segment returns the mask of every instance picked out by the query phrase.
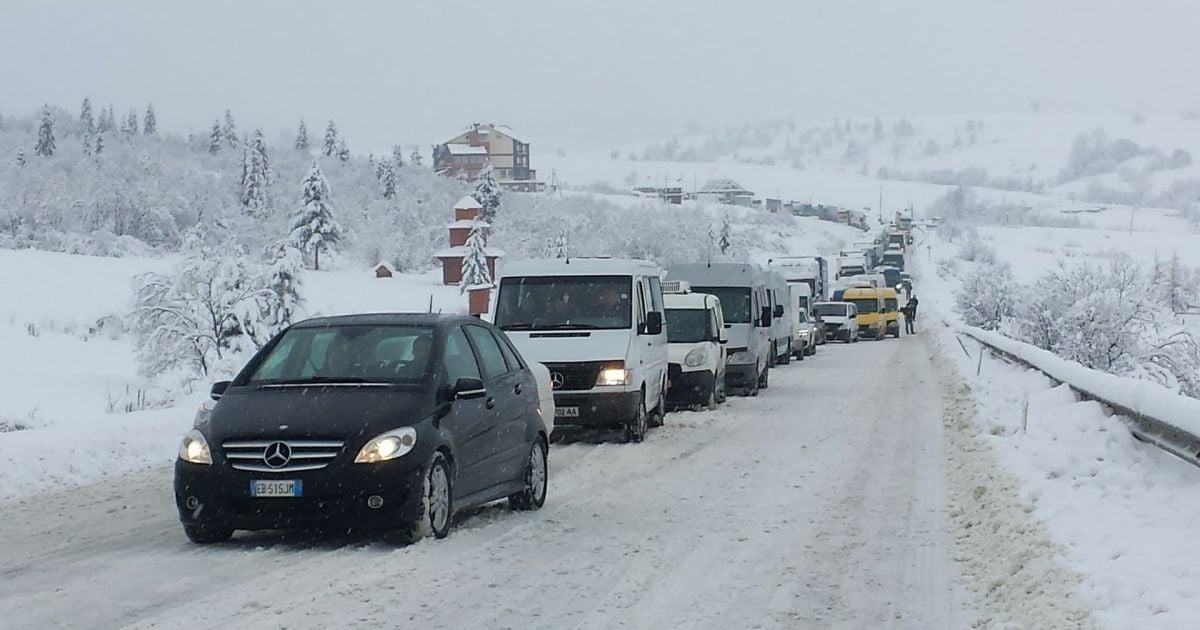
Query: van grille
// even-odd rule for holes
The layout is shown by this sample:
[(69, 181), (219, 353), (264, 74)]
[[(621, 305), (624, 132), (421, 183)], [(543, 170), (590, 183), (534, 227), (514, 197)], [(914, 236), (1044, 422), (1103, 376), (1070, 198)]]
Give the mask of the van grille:
[(574, 362), (570, 363), (544, 363), (550, 372), (552, 382), (557, 383), (559, 379), (554, 375), (560, 375), (562, 382), (561, 386), (555, 387), (555, 391), (570, 391), (591, 390), (595, 385), (603, 362)]
[(227, 440), (221, 444), (225, 457), (234, 469), (255, 472), (295, 472), (321, 469), (329, 465), (341, 452), (345, 441), (333, 439), (283, 439), (255, 438)]

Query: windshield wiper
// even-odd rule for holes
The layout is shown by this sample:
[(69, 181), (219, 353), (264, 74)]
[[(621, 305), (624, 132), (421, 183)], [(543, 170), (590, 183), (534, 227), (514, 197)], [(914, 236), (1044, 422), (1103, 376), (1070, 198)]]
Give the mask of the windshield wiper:
[(553, 324), (538, 325), (537, 329), (542, 330), (573, 329), (598, 329), (601, 327), (593, 324), (573, 323), (557, 323)]
[(529, 323), (516, 323), (512, 324), (507, 324), (500, 327), (503, 330), (529, 330), (533, 329), (533, 324)]
[(377, 387), (394, 385), (394, 383), (383, 381), (373, 381), (357, 377), (314, 376), (305, 378), (272, 380), (258, 384), (257, 387), (261, 389), (266, 388), (298, 387), (312, 385), (351, 386), (362, 387)]

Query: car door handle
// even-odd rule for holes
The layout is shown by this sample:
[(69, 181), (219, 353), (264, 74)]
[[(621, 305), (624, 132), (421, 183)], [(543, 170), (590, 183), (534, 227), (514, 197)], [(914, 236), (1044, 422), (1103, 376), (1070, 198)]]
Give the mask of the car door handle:
[(492, 397), (490, 397), (486, 399), (485, 405), (487, 409), (493, 409), (495, 406), (495, 399)]
[(522, 384), (518, 383), (514, 385), (514, 393), (518, 395), (522, 394)]

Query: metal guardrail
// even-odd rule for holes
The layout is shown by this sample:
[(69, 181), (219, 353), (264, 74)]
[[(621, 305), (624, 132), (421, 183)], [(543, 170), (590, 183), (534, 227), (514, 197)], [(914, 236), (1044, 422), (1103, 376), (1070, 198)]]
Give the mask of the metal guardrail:
[(1008, 362), (1026, 367), (1040, 372), (1057, 384), (1066, 384), (1083, 400), (1090, 400), (1099, 403), (1121, 418), (1135, 437), (1170, 453), (1196, 466), (1200, 466), (1200, 437), (1168, 422), (1148, 415), (1111, 400), (1103, 394), (1064, 380), (1052, 374), (1044, 368), (995, 345), (966, 329), (962, 329), (958, 331), (975, 341), (990, 352)]

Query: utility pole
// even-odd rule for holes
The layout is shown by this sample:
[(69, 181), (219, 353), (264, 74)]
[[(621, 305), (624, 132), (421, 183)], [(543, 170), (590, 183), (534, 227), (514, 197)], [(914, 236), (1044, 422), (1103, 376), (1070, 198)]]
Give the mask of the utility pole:
[(883, 186), (881, 185), (879, 189), (879, 204), (878, 208), (879, 216), (879, 221), (882, 225), (884, 223), (883, 214)]

